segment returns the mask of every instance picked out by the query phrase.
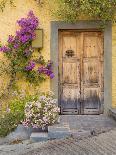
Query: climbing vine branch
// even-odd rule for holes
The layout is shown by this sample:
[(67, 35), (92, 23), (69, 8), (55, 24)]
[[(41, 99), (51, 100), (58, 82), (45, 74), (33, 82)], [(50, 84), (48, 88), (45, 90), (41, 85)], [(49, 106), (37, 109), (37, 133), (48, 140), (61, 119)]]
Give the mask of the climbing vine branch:
[(19, 75), (25, 79), (28, 82), (32, 84), (38, 85), (42, 82), (46, 80), (46, 78), (50, 78), (50, 79), (54, 78), (54, 74), (52, 70), (52, 63), (50, 60), (46, 62), (43, 57), (43, 56), (40, 55), (38, 59), (35, 60), (33, 54), (34, 54), (34, 50), (32, 47), (32, 42), (35, 38), (36, 40), (36, 35), (35, 31), (39, 26), (39, 22), (38, 18), (34, 15), (33, 11), (29, 11), (29, 12), (26, 18), (21, 18), (21, 19), (17, 21), (19, 28), (16, 32), (16, 34), (15, 36), (11, 35), (9, 35), (6, 45), (1, 45), (0, 50), (6, 58), (9, 64), (7, 69), (8, 69), (10, 77), (10, 81), (7, 87), (8, 92), (11, 90), (14, 85), (16, 85), (16, 80)]
[(83, 18), (85, 18), (95, 20), (99, 20), (104, 24), (108, 21), (115, 21), (116, 19), (116, 15), (115, 17), (116, 11), (116, 0), (83, 0), (55, 0), (55, 1), (57, 4), (57, 9), (56, 9), (52, 11), (55, 16), (62, 20), (69, 22), (75, 22)]
[(0, 3), (0, 9), (3, 13), (5, 6), (6, 8), (6, 4), (9, 3), (10, 3), (10, 5), (14, 7), (15, 5), (14, 4), (14, 0), (2, 0)]

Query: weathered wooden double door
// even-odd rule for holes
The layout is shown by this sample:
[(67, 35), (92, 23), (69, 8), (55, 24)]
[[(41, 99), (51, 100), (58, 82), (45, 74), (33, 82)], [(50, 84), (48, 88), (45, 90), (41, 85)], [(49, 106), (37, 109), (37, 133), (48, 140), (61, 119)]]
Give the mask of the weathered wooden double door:
[(59, 31), (59, 100), (62, 114), (98, 114), (103, 113), (104, 86), (103, 67), (103, 36), (102, 32), (98, 31), (87, 31), (81, 32), (83, 31), (69, 30), (65, 31), (61, 30), (63, 31)]

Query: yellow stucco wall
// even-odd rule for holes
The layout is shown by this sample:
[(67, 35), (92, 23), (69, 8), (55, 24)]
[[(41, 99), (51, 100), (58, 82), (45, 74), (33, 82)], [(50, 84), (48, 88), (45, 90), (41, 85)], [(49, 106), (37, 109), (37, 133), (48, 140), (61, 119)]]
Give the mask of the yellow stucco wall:
[[(34, 14), (39, 18), (40, 28), (42, 28), (44, 31), (44, 43), (42, 51), (42, 54), (46, 60), (49, 60), (50, 58), (50, 17), (48, 8), (46, 8), (46, 4), (45, 3), (44, 8), (42, 7), (38, 7), (37, 3), (33, 0), (15, 0), (15, 6), (17, 7), (11, 7), (8, 3), (4, 11), (5, 12), (0, 12), (0, 40), (2, 44), (5, 44), (7, 40), (9, 34), (10, 36), (10, 34), (14, 35), (16, 30), (18, 27), (18, 25), (16, 23), (17, 20), (23, 17), (27, 17), (26, 16), (30, 10), (33, 10)], [(36, 88), (32, 87), (27, 83), (24, 84), (24, 80), (20, 80), (19, 79), (18, 84), (22, 89), (29, 91), (27, 90), (31, 90), (31, 92)], [(1, 87), (3, 91), (6, 86), (8, 81), (7, 75), (6, 77), (4, 74), (5, 79), (4, 81), (1, 77), (0, 82), (0, 89)], [(44, 90), (49, 90), (50, 88), (50, 84), (49, 79), (41, 85), (41, 89)], [(0, 55), (0, 60), (4, 59), (3, 58), (3, 56), (1, 53)]]
[[(36, 2), (33, 0), (15, 0), (15, 5), (17, 6), (12, 8), (9, 4), (5, 9), (4, 12), (0, 12), (0, 39), (2, 43), (6, 43), (6, 41), (8, 37), (8, 35), (13, 34), (14, 34), (17, 28), (16, 21), (22, 17), (25, 17), (29, 11), (29, 10), (33, 10), (35, 14), (39, 19), (40, 23), (40, 29), (41, 27), (44, 31), (44, 43), (43, 47), (42, 52), (46, 59), (50, 59), (50, 20), (52, 20), (52, 18), (50, 16), (50, 12), (47, 6), (47, 4), (44, 5), (44, 7), (38, 7)], [(116, 25), (113, 25), (112, 38), (113, 39), (112, 46), (113, 47), (112, 50), (112, 98), (113, 104), (112, 102), (113, 107), (116, 107)], [(26, 90), (33, 90), (34, 89), (33, 87), (30, 89), (30, 87), (28, 84), (24, 84), (24, 83), (23, 79), (21, 82), (21, 80), (18, 82), (20, 87)], [(48, 79), (46, 82), (41, 85), (41, 89), (44, 90), (49, 90), (50, 88), (50, 83)], [(0, 79), (0, 86), (1, 88), (5, 87), (5, 83), (7, 83), (8, 79), (6, 76), (5, 80)], [(0, 54), (0, 60), (4, 59), (3, 58), (2, 54)]]

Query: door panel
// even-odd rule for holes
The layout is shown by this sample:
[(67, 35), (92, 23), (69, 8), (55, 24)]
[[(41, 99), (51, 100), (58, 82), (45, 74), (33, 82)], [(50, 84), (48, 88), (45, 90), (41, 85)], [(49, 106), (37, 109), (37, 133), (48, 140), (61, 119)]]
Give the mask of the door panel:
[(99, 113), (100, 101), (100, 99), (99, 88), (94, 88), (96, 87), (92, 88), (84, 88), (83, 94), (84, 96), (84, 103), (83, 101), (84, 105), (83, 103), (84, 109), (84, 114), (91, 114), (89, 113), (94, 114)]
[(84, 33), (84, 39), (83, 37), (84, 43), (83, 47), (84, 45), (84, 58), (99, 57), (99, 50), (97, 41), (97, 37), (98, 37), (96, 32), (89, 32), (87, 33), (88, 32)]
[(63, 51), (62, 55), (65, 59), (67, 56), (66, 55), (66, 51), (69, 50), (73, 50), (74, 52), (74, 53), (73, 57), (77, 57), (76, 46), (76, 36), (75, 35), (71, 35), (67, 34), (69, 35), (65, 35), (62, 37), (63, 49), (62, 53)]
[(87, 33), (83, 33), (83, 44), (84, 48), (83, 53), (83, 65), (82, 63), (83, 69), (83, 76), (81, 77), (83, 90), (82, 89), (83, 99), (83, 113), (86, 114), (99, 114), (100, 112), (100, 106), (101, 102), (100, 102), (102, 97), (100, 96), (104, 94), (101, 94), (101, 88), (103, 91), (103, 84), (102, 86), (103, 80), (103, 64), (101, 60), (102, 58), (103, 49), (102, 44), (103, 46), (102, 42), (100, 45), (100, 41), (102, 37), (99, 32), (85, 32)]
[(80, 96), (80, 89), (77, 87), (79, 86), (73, 85), (74, 86), (70, 85), (63, 85), (62, 90), (62, 110), (71, 109), (69, 110), (74, 109), (78, 109), (79, 112), (80, 108), (80, 104), (79, 100)]
[(103, 36), (101, 32), (81, 32), (69, 30), (65, 31), (60, 31), (59, 34), (59, 100), (61, 108), (61, 112), (62, 114), (66, 113), (71, 114), (73, 110), (76, 114), (98, 114), (103, 112), (104, 92), (103, 61)]
[[(73, 61), (70, 61), (66, 59), (65, 60), (63, 64), (63, 77), (62, 90), (61, 99), (62, 97), (61, 103), (62, 101), (62, 111), (64, 108), (66, 112), (66, 109), (78, 109), (79, 112), (80, 105), (79, 101), (80, 97), (80, 62), (76, 59), (75, 61), (73, 58)], [(69, 110), (68, 111), (69, 113)]]
[(67, 83), (68, 85), (68, 83), (73, 84), (75, 84), (79, 82), (79, 78), (77, 77), (79, 73), (79, 63), (78, 65), (76, 61), (71, 62), (67, 60), (68, 61), (63, 62), (63, 83)]
[[(60, 37), (59, 52), (59, 63), (60, 61), (59, 70), (59, 86), (60, 88), (59, 95), (61, 106), (61, 110), (63, 114), (65, 112), (72, 113), (73, 108), (74, 109), (76, 109), (78, 114), (80, 107), (80, 101), (79, 103), (80, 97), (80, 54), (79, 50), (80, 48), (81, 47), (77, 46), (77, 42), (80, 38), (80, 33), (77, 35), (70, 33), (71, 32), (67, 33), (63, 32), (65, 33), (60, 33)], [(78, 48), (78, 53), (77, 51)]]
[(98, 84), (99, 86), (99, 69), (100, 65), (99, 67), (99, 61), (94, 58), (92, 59), (84, 59), (83, 64), (83, 73), (84, 71), (83, 77), (83, 81), (84, 85), (97, 85)]

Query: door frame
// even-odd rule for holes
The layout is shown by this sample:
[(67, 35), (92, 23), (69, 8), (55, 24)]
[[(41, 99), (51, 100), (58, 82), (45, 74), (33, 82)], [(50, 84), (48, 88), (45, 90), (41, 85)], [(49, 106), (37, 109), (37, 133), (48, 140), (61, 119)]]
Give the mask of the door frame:
[[(102, 31), (102, 29), (100, 29), (100, 21), (78, 21), (78, 23), (70, 24), (72, 23), (66, 23), (62, 21), (51, 21), (51, 33), (50, 44), (50, 48), (51, 52), (50, 53), (50, 57), (53, 62), (53, 69), (55, 76), (55, 77), (52, 81), (51, 79), (50, 87), (51, 85), (51, 89), (55, 94), (55, 95), (58, 100), (59, 101), (58, 96), (58, 90), (59, 88), (58, 79), (59, 81), (58, 76), (58, 54), (59, 56), (58, 51), (58, 31), (61, 30), (69, 30), (67, 29), (74, 30), (79, 30), (83, 31), (85, 30), (89, 31), (94, 30)], [(107, 24), (103, 32), (104, 38), (104, 102), (103, 109), (106, 115), (111, 107), (112, 103), (112, 26), (111, 22), (107, 22)], [(59, 106), (59, 102), (58, 101), (58, 103)]]

